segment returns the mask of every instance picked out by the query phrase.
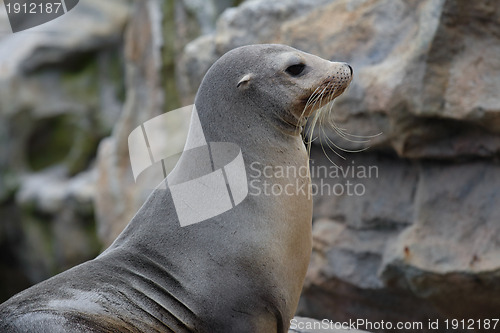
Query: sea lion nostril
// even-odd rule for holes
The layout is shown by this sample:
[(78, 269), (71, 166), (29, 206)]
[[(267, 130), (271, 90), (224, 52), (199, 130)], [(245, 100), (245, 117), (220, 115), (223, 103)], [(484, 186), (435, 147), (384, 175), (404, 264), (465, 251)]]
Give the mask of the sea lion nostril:
[(351, 77), (353, 74), (353, 70), (351, 66), (350, 65), (346, 65), (349, 67)]

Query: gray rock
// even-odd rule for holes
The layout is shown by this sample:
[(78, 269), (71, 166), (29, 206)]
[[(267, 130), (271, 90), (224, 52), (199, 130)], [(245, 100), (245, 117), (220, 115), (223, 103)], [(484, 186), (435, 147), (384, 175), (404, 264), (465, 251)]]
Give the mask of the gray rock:
[(284, 22), (304, 15), (313, 10), (326, 4), (334, 2), (333, 0), (319, 0), (314, 2), (306, 0), (287, 0), (277, 1), (253, 0), (248, 1), (237, 7), (226, 10), (217, 23), (217, 31), (215, 37), (215, 41), (218, 54), (221, 55), (234, 48), (245, 45), (260, 43), (270, 43), (279, 41), (281, 36), (280, 28)]
[(125, 33), (125, 56), (127, 75), (126, 83), (127, 87), (125, 104), (120, 118), (117, 122), (112, 136), (102, 141), (99, 147), (98, 158), (98, 182), (95, 203), (97, 219), (99, 224), (99, 235), (105, 245), (109, 245), (123, 229), (144, 201), (147, 195), (142, 188), (136, 185), (133, 178), (128, 153), (127, 139), (129, 135), (137, 126), (161, 113), (164, 100), (164, 95), (161, 85), (160, 69), (161, 65), (161, 43), (162, 39), (161, 30), (161, 7), (159, 2), (154, 1), (136, 3), (131, 21)]
[[(62, 16), (56, 20), (50, 21), (44, 24), (30, 29), (28, 33), (21, 33), (13, 34), (3, 39), (0, 49), (0, 58), (7, 71), (2, 73), (2, 77), (7, 77), (24, 73), (30, 73), (44, 66), (65, 63), (72, 55), (100, 49), (105, 44), (111, 44), (121, 41), (121, 32), (128, 16), (128, 3), (120, 0), (111, 0), (104, 3), (96, 0), (89, 0), (78, 5), (74, 10)], [(70, 29), (76, 26), (80, 29)], [(96, 16), (96, 12), (101, 14)]]
[(430, 302), (422, 300), (413, 295), (411, 290), (394, 288), (380, 274), (386, 254), (402, 233), (415, 224), (415, 199), (422, 166), (418, 163), (398, 159), (394, 154), (381, 154), (374, 152), (352, 155), (345, 161), (338, 161), (338, 166), (332, 165), (321, 149), (313, 148), (311, 155), (311, 174), (315, 185), (319, 190), (314, 193), (313, 251), (298, 312), (303, 315), (319, 318), (330, 318), (340, 321), (363, 319), (374, 321), (386, 320), (394, 323), (401, 321), (427, 321), (429, 317), (438, 316), (437, 312)]
[[(497, 296), (500, 291), (497, 285), (500, 277), (500, 249), (498, 242), (500, 231), (500, 207), (496, 204), (500, 199), (500, 177), (500, 165), (478, 161), (451, 165), (440, 163), (425, 163), (420, 174), (415, 200), (415, 223), (399, 235), (386, 249), (379, 272), (386, 285), (395, 283), (400, 287), (410, 290), (422, 299), (429, 300), (447, 317), (477, 317), (493, 315), (500, 304)], [(468, 298), (468, 306), (464, 307), (460, 300)]]
[[(416, 3), (394, 3), (388, 0), (372, 1), (350, 1), (318, 2), (302, 1), (248, 1), (238, 7), (226, 10), (218, 21), (216, 33), (193, 42), (194, 46), (186, 48), (181, 65), (180, 91), (191, 99), (201, 78), (212, 62), (226, 51), (244, 44), (278, 42), (285, 43), (326, 58), (350, 62), (355, 70), (355, 80), (346, 95), (336, 102), (335, 120), (355, 135), (384, 134), (371, 141), (374, 146), (394, 148), (402, 157), (454, 158), (458, 156), (492, 156), (499, 151), (498, 97), (495, 92), (500, 84), (498, 72), (498, 60), (496, 56), (498, 11), (480, 2), (458, 5), (432, 0)], [(346, 149), (356, 148), (361, 146), (341, 139), (331, 130), (327, 130), (330, 138)]]
[(214, 34), (209, 34), (200, 37), (185, 46), (184, 52), (180, 55), (178, 65), (178, 76), (177, 80), (179, 92), (181, 96), (181, 101), (185, 104), (190, 104), (194, 103), (194, 99), (198, 88), (205, 74), (211, 66), (219, 57), (215, 47), (214, 38)]
[[(162, 11), (161, 4), (156, 1), (136, 3), (135, 13), (126, 32), (127, 97), (123, 111), (114, 129), (112, 136), (102, 141), (99, 148), (98, 161), (98, 178), (95, 204), (99, 227), (99, 235), (105, 244), (109, 245), (123, 229), (144, 202), (151, 190), (140, 183), (136, 183), (133, 178), (128, 150), (128, 136), (137, 126), (163, 113), (165, 105), (165, 93), (163, 89), (163, 79), (161, 74), (162, 60), (161, 52), (163, 36), (161, 28), (162, 22), (162, 17), (156, 14)], [(160, 139), (175, 153), (182, 152), (184, 142), (179, 142), (172, 140)], [(185, 132), (189, 119), (179, 119), (178, 131)], [(157, 133), (160, 138), (173, 137), (172, 133)], [(145, 43), (154, 39), (157, 43)]]
[(331, 2), (334, 0), (321, 0), (312, 2), (307, 0), (287, 0), (277, 1), (254, 0), (246, 1), (239, 6), (225, 10), (217, 21), (215, 33), (208, 33), (189, 43), (182, 52), (178, 66), (179, 75), (178, 76), (179, 90), (181, 94), (183, 103), (188, 104), (192, 103), (199, 85), (205, 73), (214, 62), (227, 51), (240, 46), (261, 43), (277, 43), (281, 41), (280, 29), (284, 22), (300, 17), (321, 6)]
[(81, 173), (74, 177), (68, 179), (66, 171), (63, 167), (55, 167), (35, 174), (21, 176), (20, 187), (16, 194), (15, 200), (17, 212), (7, 218), (16, 219), (21, 226), (18, 245), (14, 248), (16, 258), (20, 260), (24, 272), (31, 283), (37, 283), (56, 273), (69, 268), (96, 255), (100, 248), (95, 231), (93, 216), (94, 212), (93, 203), (96, 173), (94, 169)]
[(182, 27), (186, 30), (194, 30), (192, 35), (189, 35), (193, 38), (212, 33), (215, 29), (217, 17), (227, 8), (235, 5), (243, 1), (231, 0), (181, 0), (176, 2), (176, 19), (182, 23), (181, 27)]
[[(500, 83), (499, 68), (500, 60), (494, 55), (498, 41), (498, 23), (500, 16), (498, 10), (483, 3), (428, 1), (416, 3), (381, 0), (364, 2), (338, 1), (296, 20), (283, 23), (282, 41), (327, 58), (348, 61), (354, 67), (355, 77), (350, 89), (336, 104), (335, 116), (340, 126), (345, 126), (353, 133), (359, 135), (384, 134), (371, 142), (377, 146), (394, 148), (400, 156), (415, 158), (454, 158), (460, 156), (492, 156), (498, 153), (500, 146), (498, 116), (500, 100), (495, 92)], [(352, 148), (357, 146), (340, 138), (331, 130), (330, 137), (342, 147)]]
[[(110, 131), (120, 111), (121, 63), (119, 52), (109, 49), (120, 44), (121, 32), (128, 16), (128, 7), (123, 1), (111, 1), (104, 3), (97, 1), (88, 1), (76, 7), (73, 11), (51, 22), (34, 28), (28, 33), (9, 34), (0, 40), (0, 120), (0, 137), (6, 142), (0, 154), (0, 170), (14, 178), (16, 173), (36, 171), (63, 161), (73, 175), (84, 170), (95, 153), (97, 142)], [(0, 198), (13, 188), (7, 179), (0, 180)]]
[[(358, 317), (376, 320), (383, 318), (390, 321), (411, 320), (425, 321), (429, 318), (478, 318), (482, 316), (493, 316), (498, 307), (496, 294), (500, 268), (497, 240), (500, 209), (495, 203), (499, 196), (497, 175), (500, 171), (498, 164), (485, 161), (455, 162), (418, 161), (411, 163), (391, 157), (366, 154), (353, 156), (356, 165), (376, 165), (379, 171), (379, 178), (315, 178), (315, 184), (345, 184), (346, 179), (363, 185), (366, 190), (363, 196), (334, 195), (326, 191), (315, 196), (315, 221), (313, 227), (313, 253), (305, 284), (300, 313), (346, 321), (345, 313), (353, 309)], [(329, 165), (314, 154), (314, 165)], [(467, 306), (463, 305), (462, 299), (468, 299)], [(372, 304), (380, 304), (381, 312)], [(411, 317), (405, 317), (405, 313), (412, 313)]]
[(73, 202), (81, 212), (92, 212), (92, 206), (95, 189), (96, 173), (95, 169), (85, 171), (71, 178), (68, 178), (64, 168), (56, 166), (37, 173), (21, 176), (20, 186), (16, 194), (16, 203), (21, 206), (30, 206), (43, 213), (56, 214), (64, 209), (69, 201)]
[(0, 21), (0, 143), (0, 218), (2, 222), (0, 245), (5, 253), (0, 263), (2, 270), (2, 299), (28, 286), (3, 283), (18, 280), (28, 283), (35, 283), (93, 257), (100, 252), (101, 246), (96, 236), (93, 204), (95, 175), (92, 165), (100, 139), (109, 134), (121, 111), (123, 83), (123, 63), (120, 48), (123, 30), (129, 16), (129, 5), (127, 1), (116, 0), (104, 1), (89, 0), (80, 3), (71, 11), (57, 19), (23, 32), (12, 34), (2, 6)]
[[(98, 167), (98, 181), (96, 197), (96, 212), (99, 223), (99, 234), (105, 244), (110, 244), (123, 229), (144, 202), (151, 190), (133, 180), (128, 152), (127, 139), (132, 130), (146, 121), (166, 111), (171, 111), (176, 104), (172, 99), (173, 95), (180, 98), (184, 105), (191, 104), (194, 96), (189, 96), (189, 92), (200, 82), (205, 70), (215, 61), (210, 53), (213, 48), (211, 40), (204, 38), (203, 51), (197, 55), (205, 58), (195, 60), (183, 58), (178, 61), (186, 64), (179, 72), (197, 73), (197, 80), (185, 79), (191, 74), (178, 76), (179, 85), (174, 89), (168, 89), (174, 85), (172, 73), (164, 73), (160, 70), (165, 66), (169, 67), (177, 56), (171, 45), (164, 44), (170, 42), (182, 49), (187, 40), (200, 33), (196, 27), (202, 26), (201, 31), (211, 31), (210, 24), (215, 27), (214, 17), (221, 13), (225, 7), (235, 3), (235, 1), (179, 1), (173, 16), (169, 4), (151, 0), (136, 3), (133, 18), (126, 32), (126, 39), (127, 99), (120, 118), (117, 122), (111, 137), (102, 141), (99, 148)], [(184, 136), (189, 119), (177, 119), (178, 128), (157, 134), (170, 138), (175, 137), (176, 130)], [(182, 152), (184, 143), (165, 139), (168, 149), (175, 153)], [(200, 6), (209, 11), (197, 13), (196, 19), (189, 18), (188, 14)], [(177, 28), (175, 32), (162, 29), (162, 26), (171, 26), (167, 19), (175, 20)], [(185, 49), (195, 53), (200, 48), (188, 44)], [(176, 96), (179, 89), (181, 96)], [(156, 43), (145, 43), (153, 40)], [(209, 53), (205, 47), (211, 48)]]

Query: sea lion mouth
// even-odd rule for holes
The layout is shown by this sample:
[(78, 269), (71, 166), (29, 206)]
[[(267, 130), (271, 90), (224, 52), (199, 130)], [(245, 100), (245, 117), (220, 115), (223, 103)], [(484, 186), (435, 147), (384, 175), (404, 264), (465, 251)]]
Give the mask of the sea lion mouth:
[[(309, 154), (311, 148), (311, 144), (313, 140), (313, 135), (314, 129), (319, 120), (320, 125), (322, 124), (332, 111), (333, 105), (332, 101), (346, 91), (350, 84), (352, 77), (352, 70), (350, 66), (351, 75), (346, 75), (346, 73), (341, 73), (337, 72), (337, 75), (329, 75), (318, 87), (311, 89), (311, 92), (303, 99), (304, 107), (303, 111), (298, 121), (305, 120), (306, 123), (309, 116), (314, 115), (308, 129), (309, 135), (305, 132), (304, 136), (309, 137), (307, 144)], [(325, 106), (330, 105), (329, 108)]]
[(334, 76), (330, 76), (319, 86), (315, 89), (310, 92), (307, 97), (303, 99), (305, 105), (304, 109), (311, 108), (310, 113), (312, 113), (316, 110), (333, 101), (337, 97), (344, 93), (350, 84), (350, 80), (342, 79), (339, 82)]
[[(373, 135), (356, 135), (349, 133), (346, 129), (342, 128), (336, 123), (334, 118), (329, 116), (333, 113), (333, 101), (347, 90), (352, 80), (352, 68), (347, 65), (351, 74), (344, 72), (337, 72), (337, 75), (329, 76), (325, 80), (303, 99), (304, 107), (302, 114), (300, 118), (307, 120), (310, 115), (312, 119), (306, 127), (306, 133), (302, 133), (306, 144), (308, 153), (310, 154), (312, 142), (319, 137), (319, 143), (325, 155), (332, 164), (336, 165), (328, 155), (325, 147), (344, 160), (346, 158), (337, 151), (349, 153), (361, 152), (367, 150), (369, 146), (358, 149), (345, 149), (332, 140), (326, 132), (323, 125), (325, 125), (334, 131), (341, 140), (345, 140), (358, 145), (364, 145), (368, 144), (370, 140), (382, 134), (380, 133)], [(315, 127), (319, 124), (319, 130), (316, 136), (314, 134)]]
[(318, 87), (312, 88), (306, 96), (301, 99), (301, 103), (303, 106), (303, 110), (299, 119), (299, 123), (305, 122), (309, 116), (319, 109), (332, 102), (339, 96), (346, 91), (351, 81), (350, 76), (347, 80), (346, 78), (339, 79), (334, 76), (330, 76), (322, 82)]

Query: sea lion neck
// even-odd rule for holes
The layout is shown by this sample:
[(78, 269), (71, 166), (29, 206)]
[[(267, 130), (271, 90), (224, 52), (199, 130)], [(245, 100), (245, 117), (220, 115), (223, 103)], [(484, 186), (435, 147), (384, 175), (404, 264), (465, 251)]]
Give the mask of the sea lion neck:
[[(300, 129), (296, 125), (291, 123), (294, 120), (284, 120), (278, 112), (270, 112), (258, 106), (257, 104), (244, 101), (240, 104), (234, 101), (232, 107), (224, 108), (223, 102), (219, 101), (218, 108), (209, 108), (205, 105), (201, 103), (195, 107), (200, 123), (202, 134), (207, 143), (214, 142), (226, 142), (235, 144), (240, 148), (244, 156), (255, 156), (255, 158), (267, 159), (271, 160), (276, 158), (275, 151), (281, 151), (283, 153), (290, 149), (294, 149), (303, 145), (300, 135)], [(198, 140), (201, 133), (190, 133), (188, 140)], [(192, 146), (192, 142), (188, 142), (186, 147)], [(193, 132), (196, 130), (191, 126)]]

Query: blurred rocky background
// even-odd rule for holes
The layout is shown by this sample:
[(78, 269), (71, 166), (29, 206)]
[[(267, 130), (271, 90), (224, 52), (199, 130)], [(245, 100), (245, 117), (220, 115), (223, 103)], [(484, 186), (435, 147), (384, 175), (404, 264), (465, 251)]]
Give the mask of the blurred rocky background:
[[(10, 34), (5, 12), (0, 13), (0, 75), (0, 298), (4, 299), (27, 286), (92, 257), (112, 242), (143, 202), (147, 193), (134, 184), (128, 155), (127, 138), (132, 129), (156, 115), (191, 103), (204, 74), (215, 60), (231, 48), (254, 43), (283, 43), (331, 60), (350, 62), (356, 74), (349, 90), (336, 101), (331, 121), (344, 130), (339, 132), (325, 124), (312, 145), (311, 168), (340, 166), (346, 177), (316, 175), (314, 182), (321, 189), (349, 183), (357, 185), (358, 195), (322, 193), (314, 196), (313, 253), (298, 312), (302, 316), (340, 321), (360, 318), (375, 321), (427, 321), (431, 319), (465, 319), (498, 318), (500, 299), (500, 7), (495, 0), (431, 0), (409, 1), (371, 0), (233, 0), (136, 0), (83, 0), (69, 14), (29, 32)], [(330, 149), (334, 144), (347, 150), (370, 149), (356, 154)], [(363, 143), (361, 136), (375, 136)]]
[(95, 184), (97, 177), (95, 162), (96, 151), (100, 141), (109, 135), (121, 112), (125, 91), (123, 49), (123, 33), (130, 16), (130, 3), (114, 0), (87, 0), (81, 2), (72, 12), (46, 24), (26, 31), (12, 34), (4, 5), (0, 3), (0, 258), (0, 298), (4, 300), (16, 292), (97, 255), (103, 244), (97, 237), (94, 211)]

